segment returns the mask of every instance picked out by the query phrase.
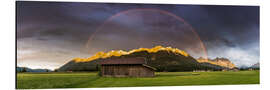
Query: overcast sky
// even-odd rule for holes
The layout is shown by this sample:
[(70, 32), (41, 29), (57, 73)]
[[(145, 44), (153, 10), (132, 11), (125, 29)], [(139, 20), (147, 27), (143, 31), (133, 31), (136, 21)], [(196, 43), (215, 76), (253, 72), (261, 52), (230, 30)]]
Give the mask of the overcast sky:
[(158, 45), (175, 47), (185, 51), (195, 58), (204, 57), (208, 54), (209, 58), (223, 57), (228, 58), (235, 64), (238, 66), (249, 66), (259, 62), (260, 53), (259, 48), (259, 7), (255, 6), (231, 6), (187, 5), (143, 4), (117, 4), (101, 3), (55, 2), (23, 2), (21, 1), (16, 3), (17, 25), (17, 62), (18, 66), (24, 66), (32, 68), (44, 68), (55, 69), (66, 63), (76, 57), (87, 58), (99, 51), (121, 50), (129, 50), (142, 47), (149, 48)]

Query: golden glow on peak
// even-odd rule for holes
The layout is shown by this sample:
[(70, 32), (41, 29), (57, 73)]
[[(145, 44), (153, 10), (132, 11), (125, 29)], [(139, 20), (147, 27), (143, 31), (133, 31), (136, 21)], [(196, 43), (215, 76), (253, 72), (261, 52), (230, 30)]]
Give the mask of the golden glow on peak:
[(204, 62), (209, 63), (215, 65), (217, 65), (230, 68), (231, 69), (237, 67), (230, 61), (222, 61), (218, 60), (220, 61), (215, 60), (215, 61), (202, 58), (196, 60), (200, 63), (206, 63)]
[(167, 50), (165, 51), (172, 52), (178, 54), (180, 54), (187, 57), (188, 56), (190, 56), (184, 51), (180, 50), (176, 48), (166, 47), (159, 46), (155, 46), (155, 47), (148, 49), (150, 48), (144, 48), (134, 49), (129, 51), (117, 50), (113, 50), (106, 53), (104, 52), (98, 52), (94, 55), (88, 58), (74, 58), (73, 60), (76, 62), (86, 62), (102, 58), (103, 59), (114, 56), (118, 57), (123, 55), (127, 55), (135, 52), (147, 51), (149, 53), (155, 53), (162, 50)]

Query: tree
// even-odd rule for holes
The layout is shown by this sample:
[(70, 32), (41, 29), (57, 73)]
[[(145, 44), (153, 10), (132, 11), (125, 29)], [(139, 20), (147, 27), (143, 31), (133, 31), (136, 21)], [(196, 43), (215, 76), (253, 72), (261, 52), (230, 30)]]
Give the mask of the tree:
[(22, 72), (27, 72), (26, 67), (23, 67)]

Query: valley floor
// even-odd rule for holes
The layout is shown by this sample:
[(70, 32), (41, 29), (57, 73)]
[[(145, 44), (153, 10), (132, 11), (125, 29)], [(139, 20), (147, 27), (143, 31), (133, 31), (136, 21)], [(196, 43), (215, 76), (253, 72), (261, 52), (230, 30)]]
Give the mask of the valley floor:
[(119, 78), (101, 77), (97, 76), (97, 72), (70, 72), (62, 73), (64, 72), (36, 73), (18, 73), (17, 76), (17, 88), (20, 89), (33, 89), (40, 88), (38, 89), (49, 88), (80, 88), (103, 87), (129, 87), (152, 86), (173, 86), (196, 85), (224, 85), (247, 84), (259, 84), (259, 71), (239, 71), (235, 72), (231, 71), (223, 72), (220, 71), (216, 72), (155, 72), (156, 76), (151, 78)]

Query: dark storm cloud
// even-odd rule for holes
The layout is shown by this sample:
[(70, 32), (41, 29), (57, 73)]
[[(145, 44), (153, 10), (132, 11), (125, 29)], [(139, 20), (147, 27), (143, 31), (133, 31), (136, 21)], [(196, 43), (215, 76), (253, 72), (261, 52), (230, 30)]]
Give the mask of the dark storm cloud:
[[(246, 6), (240, 7), (242, 6), (193, 6), (193, 7), (186, 10), (181, 10), (186, 12), (178, 14), (181, 16), (193, 26), (205, 42), (212, 42), (216, 43), (216, 41), (223, 43), (229, 46), (234, 46), (238, 44), (244, 43), (249, 39), (255, 40), (258, 41), (259, 37), (259, 7)], [(238, 39), (236, 40), (234, 42), (234, 39)]]
[[(74, 57), (88, 57), (91, 55), (84, 48), (90, 36), (93, 35), (100, 26), (105, 20), (119, 12), (136, 8), (152, 8), (164, 10), (172, 13), (182, 18), (194, 28), (206, 46), (209, 57), (213, 58), (218, 56), (223, 57), (227, 57), (231, 59), (240, 66), (246, 61), (245, 65), (258, 62), (259, 56), (259, 7), (253, 6), (221, 6), (185, 5), (174, 5), (142, 4), (119, 4), (115, 3), (111, 4), (107, 3), (89, 3), (75, 2), (71, 3), (67, 2), (26, 2), (20, 1), (16, 3), (17, 13), (17, 37), (19, 56), (19, 62), (25, 64), (27, 60), (33, 60), (38, 58), (27, 54), (38, 55), (45, 55), (47, 57), (52, 57), (50, 62), (55, 62), (58, 66)], [(170, 21), (170, 17), (165, 17), (156, 13), (153, 14), (149, 17), (143, 13), (133, 13), (139, 15), (123, 15), (115, 20), (111, 21), (116, 27), (107, 27), (105, 28), (112, 29), (118, 28), (119, 30), (104, 31), (99, 31), (92, 42), (103, 41), (98, 43), (92, 44), (93, 47), (92, 52), (96, 52), (100, 50), (98, 47), (105, 50), (110, 50), (108, 44), (117, 49), (132, 49), (132, 46), (142, 46), (151, 47), (154, 45), (162, 44), (166, 46), (177, 46), (184, 45), (186, 49), (193, 48), (186, 44), (200, 44), (197, 42), (189, 43), (188, 40), (184, 41), (178, 36), (189, 35), (184, 33), (184, 31), (177, 31), (173, 29), (181, 27), (182, 24), (175, 24), (176, 21)], [(252, 54), (251, 58), (255, 60), (247, 59), (243, 60), (238, 60), (246, 56), (246, 54)], [(236, 54), (233, 52), (240, 52), (239, 56), (232, 57), (231, 55)], [(155, 23), (149, 19), (156, 18), (158, 23)], [(57, 53), (58, 56), (50, 55), (52, 51)], [(117, 47), (120, 43), (127, 42), (120, 47)], [(46, 49), (59, 48), (51, 51)], [(139, 45), (138, 42), (150, 42), (152, 43), (140, 43)], [(137, 42), (137, 43), (126, 43), (128, 42)], [(60, 57), (70, 57), (68, 58), (58, 58)], [(191, 38), (184, 38), (186, 39), (193, 39)]]

